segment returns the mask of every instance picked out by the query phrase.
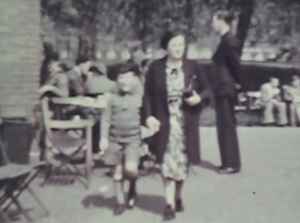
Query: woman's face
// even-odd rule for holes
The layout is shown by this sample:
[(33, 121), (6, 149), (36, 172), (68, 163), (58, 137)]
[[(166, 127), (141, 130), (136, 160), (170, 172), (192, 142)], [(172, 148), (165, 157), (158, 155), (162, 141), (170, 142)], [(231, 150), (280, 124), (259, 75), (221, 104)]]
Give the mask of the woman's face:
[(169, 57), (173, 59), (182, 59), (184, 55), (185, 47), (185, 40), (184, 36), (180, 35), (174, 37), (169, 41), (167, 50), (168, 54)]

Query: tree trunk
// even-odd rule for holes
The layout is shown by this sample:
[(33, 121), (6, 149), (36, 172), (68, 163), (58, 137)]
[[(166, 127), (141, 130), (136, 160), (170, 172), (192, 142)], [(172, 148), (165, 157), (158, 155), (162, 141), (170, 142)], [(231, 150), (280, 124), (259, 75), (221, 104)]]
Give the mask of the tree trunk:
[(234, 9), (239, 8), (240, 12), (238, 19), (237, 32), (237, 38), (241, 41), (240, 50), (239, 50), (241, 55), (242, 51), (242, 50), (247, 37), (248, 32), (251, 24), (251, 20), (254, 10), (255, 4), (255, 0), (228, 0), (227, 8), (230, 9)]

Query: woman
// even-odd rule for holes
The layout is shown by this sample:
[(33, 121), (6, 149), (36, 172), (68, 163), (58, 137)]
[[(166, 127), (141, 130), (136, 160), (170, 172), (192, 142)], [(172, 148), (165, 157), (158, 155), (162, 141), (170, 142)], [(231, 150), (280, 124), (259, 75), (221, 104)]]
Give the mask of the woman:
[(197, 63), (184, 58), (186, 43), (184, 35), (178, 32), (167, 32), (161, 42), (161, 47), (166, 50), (167, 56), (152, 63), (149, 68), (145, 81), (144, 104), (144, 114), (146, 126), (154, 130), (160, 130), (155, 134), (150, 143), (150, 149), (155, 153), (157, 160), (161, 165), (163, 178), (165, 185), (165, 193), (166, 205), (163, 216), (166, 221), (175, 218), (175, 211), (183, 211), (183, 207), (181, 193), (184, 181), (187, 176), (187, 164), (197, 164), (200, 162), (199, 147), (199, 114), (201, 102), (208, 97), (207, 86), (207, 82)]
[(241, 166), (239, 148), (236, 128), (236, 124), (234, 110), (234, 106), (236, 99), (236, 90), (241, 86), (240, 76), (239, 41), (231, 34), (231, 27), (234, 17), (232, 14), (226, 11), (219, 11), (213, 16), (212, 25), (213, 29), (221, 36), (221, 40), (213, 57), (213, 61), (215, 65), (214, 93), (215, 97), (216, 107), (217, 131), (222, 164), (219, 170), (219, 174), (227, 174), (236, 173), (240, 171)]

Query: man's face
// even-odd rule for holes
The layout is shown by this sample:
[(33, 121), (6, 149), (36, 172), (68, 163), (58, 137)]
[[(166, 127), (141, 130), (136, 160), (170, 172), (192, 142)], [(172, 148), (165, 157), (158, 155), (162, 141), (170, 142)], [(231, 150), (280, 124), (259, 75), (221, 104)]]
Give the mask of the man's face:
[(80, 69), (83, 74), (87, 74), (88, 73), (90, 68), (92, 64), (92, 62), (91, 61), (87, 61), (85, 62), (80, 64)]
[(182, 59), (184, 55), (185, 47), (185, 40), (184, 36), (180, 35), (177, 36), (173, 38), (169, 41), (167, 50), (168, 52), (168, 56), (173, 59)]
[(135, 85), (136, 81), (136, 77), (132, 71), (124, 73), (118, 75), (117, 80), (117, 85), (120, 90), (127, 93), (132, 91)]
[(293, 87), (298, 87), (296, 88), (300, 87), (300, 78), (295, 78), (292, 83)]
[(51, 74), (55, 74), (60, 72), (61, 70), (60, 65), (59, 67), (59, 62), (57, 61), (53, 61), (55, 62), (51, 62), (49, 66), (49, 70)]
[(219, 32), (220, 30), (221, 25), (221, 21), (215, 14), (212, 19), (212, 24), (211, 25), (214, 30), (214, 31)]
[(278, 87), (279, 85), (279, 80), (276, 78), (272, 78), (271, 81), (271, 85), (274, 87)]

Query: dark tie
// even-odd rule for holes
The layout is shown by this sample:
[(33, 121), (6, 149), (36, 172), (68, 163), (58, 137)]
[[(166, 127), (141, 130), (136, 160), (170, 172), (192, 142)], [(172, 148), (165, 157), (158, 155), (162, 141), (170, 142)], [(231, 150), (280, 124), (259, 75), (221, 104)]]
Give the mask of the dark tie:
[(171, 70), (171, 75), (174, 76), (178, 76), (178, 69), (174, 68)]

